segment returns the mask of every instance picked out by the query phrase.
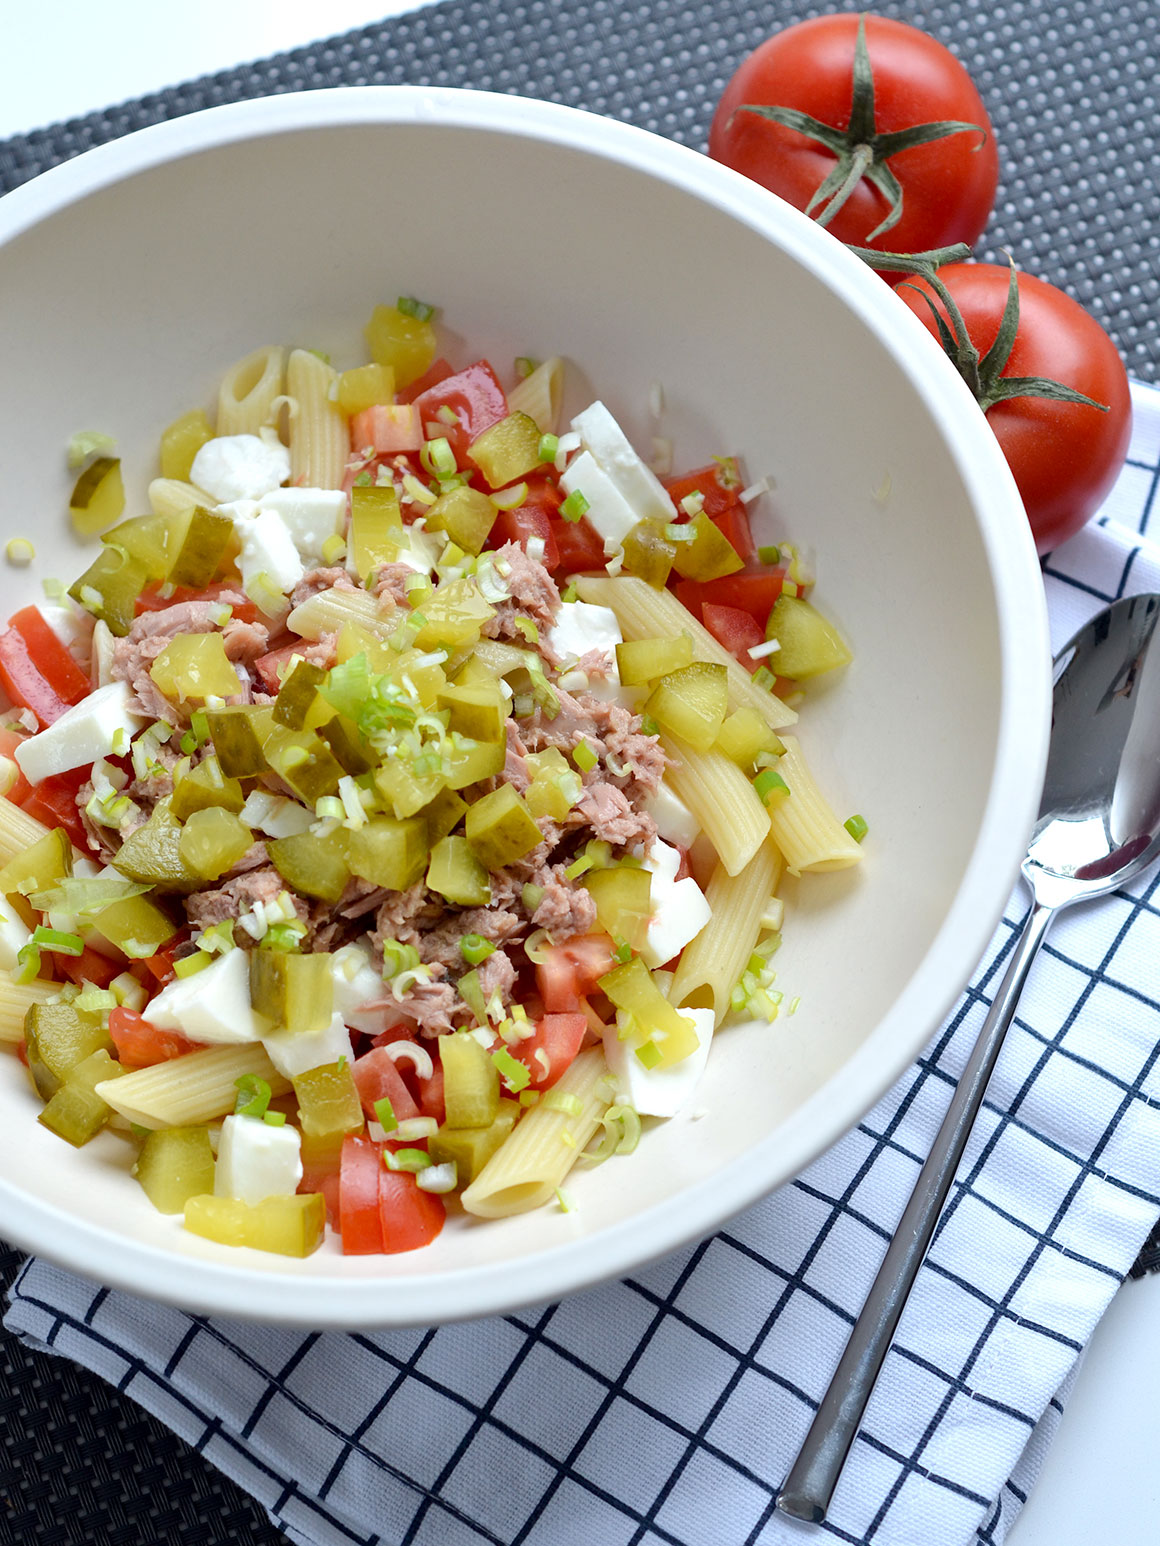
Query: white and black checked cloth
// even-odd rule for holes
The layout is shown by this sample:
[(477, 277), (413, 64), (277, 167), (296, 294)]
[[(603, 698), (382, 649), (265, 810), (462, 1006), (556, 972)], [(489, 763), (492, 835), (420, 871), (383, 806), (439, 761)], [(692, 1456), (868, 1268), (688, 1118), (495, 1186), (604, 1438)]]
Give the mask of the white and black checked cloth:
[[(266, 1506), (277, 1525), (304, 1546), (773, 1546), (827, 1536), (869, 1546), (961, 1546), (1002, 1542), (1034, 1482), (1085, 1344), (1160, 1211), (1160, 879), (1151, 872), (1124, 891), (1060, 919), (1031, 977), (976, 1131), (835, 1498), (830, 1521), (818, 1533), (777, 1516), (773, 1499), (812, 1417), (973, 1042), (1028, 905), (1017, 893), (971, 986), (921, 1058), (857, 1128), (794, 1181), (711, 1237), (627, 1279), (553, 1305), (471, 1324), (400, 1332), (322, 1335), (203, 1319), (108, 1291), (33, 1259), (15, 1282), (5, 1325), (32, 1344), (83, 1363), (162, 1419)], [(1160, 587), (1160, 390), (1135, 388), (1136, 427), (1129, 462), (1101, 516), (1045, 565), (1055, 647), (1109, 598)]]

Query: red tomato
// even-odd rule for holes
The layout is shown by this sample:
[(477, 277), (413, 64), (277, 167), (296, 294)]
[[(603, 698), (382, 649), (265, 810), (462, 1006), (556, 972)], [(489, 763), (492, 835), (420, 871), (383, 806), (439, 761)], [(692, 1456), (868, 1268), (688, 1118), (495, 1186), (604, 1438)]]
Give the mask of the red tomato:
[(375, 1102), (387, 1098), (398, 1121), (422, 1115), (420, 1108), (409, 1091), (387, 1047), (374, 1047), (351, 1064), (351, 1072), (365, 1112), (373, 1120)]
[(534, 1036), (509, 1044), (508, 1051), (529, 1069), (531, 1076), (529, 1089), (547, 1089), (559, 1079), (580, 1050), (588, 1025), (588, 1017), (584, 1012), (546, 1014), (537, 1021)]
[(84, 853), (88, 851), (88, 836), (85, 830), (77, 803), (77, 793), (90, 777), (92, 768), (87, 766), (45, 778), (33, 787), (23, 806), (27, 812), (51, 827), (63, 826), (74, 845)]
[[(1131, 405), (1127, 372), (1115, 346), (1098, 322), (1068, 295), (1033, 276), (1018, 274), (1020, 310), (1017, 336), (1001, 376), (1037, 376), (1055, 379), (1108, 406), (1107, 413), (1088, 405), (1020, 395), (987, 408), (987, 417), (1015, 477), (1040, 554), (1048, 552), (1079, 530), (1105, 499), (1126, 458), (1131, 429)], [(947, 265), (938, 274), (962, 314), (970, 339), (982, 357), (995, 339), (1008, 294), (1009, 270), (1006, 266), (974, 263)], [(937, 326), (926, 301), (914, 286), (901, 285), (896, 292), (933, 333)], [(923, 281), (914, 281), (918, 289), (930, 292)]]
[(85, 981), (103, 990), (126, 968), (86, 945), (80, 956), (56, 955), (56, 962), (64, 976), (79, 986)]
[(613, 945), (606, 934), (593, 934), (575, 938), (561, 945), (546, 947), (544, 960), (536, 965), (537, 982), (546, 1013), (550, 1015), (561, 1013), (570, 1014), (581, 1012), (580, 1000), (594, 989), (599, 978), (611, 970), (613, 963)]
[(109, 1034), (116, 1047), (118, 1059), (126, 1066), (136, 1068), (152, 1066), (200, 1049), (202, 1044), (191, 1041), (179, 1033), (155, 1027), (140, 1014), (123, 1006), (118, 1006), (109, 1012)]
[(149, 587), (137, 597), (135, 604), (136, 614), (160, 610), (188, 601), (213, 601), (219, 598), (223, 592), (229, 592), (230, 599), (227, 603), (231, 608), (233, 619), (251, 623), (260, 621), (262, 616), (256, 604), (247, 598), (237, 599), (241, 594), (238, 583), (230, 581), (217, 581), (201, 589), (178, 586), (170, 596), (163, 596), (157, 588)]
[(552, 518), (551, 527), (559, 555), (558, 570), (560, 577), (582, 572), (603, 571), (607, 561), (604, 551), (603, 540), (583, 516), (578, 522), (570, 522), (560, 518)]
[[(865, 37), (873, 78), (874, 131), (879, 137), (934, 121), (953, 120), (976, 125), (987, 134), (960, 131), (896, 153), (887, 162), (905, 195), (898, 223), (869, 243), (869, 236), (890, 212), (890, 201), (864, 176), (828, 225), (839, 240), (895, 252), (916, 252), (958, 242), (974, 243), (984, 228), (995, 199), (999, 160), (988, 114), (965, 69), (944, 46), (921, 31), (884, 17), (865, 17)], [(855, 14), (839, 14), (801, 22), (770, 38), (745, 60), (727, 86), (715, 113), (709, 136), (709, 154), (804, 210), (838, 161), (834, 152), (801, 132), (740, 109), (744, 104), (795, 109), (844, 132), (851, 121), (854, 59), (859, 20)]]
[(390, 1171), (381, 1165), (379, 1180), (379, 1218), (383, 1252), (391, 1254), (405, 1252), (425, 1246), (437, 1237), (445, 1222), (446, 1210), (441, 1196), (423, 1191), (418, 1187), (415, 1175), (408, 1172)]
[[(276, 695), (280, 689), (282, 676), (292, 656), (303, 652), (302, 641), (297, 639), (294, 643), (277, 648), (259, 657), (254, 661), (252, 669), (259, 679), (263, 691)], [(327, 668), (327, 661), (318, 659), (318, 645), (312, 645), (312, 658)], [(334, 656), (332, 652), (329, 663), (334, 664)]]
[[(506, 397), (490, 365), (485, 361), (480, 361), (430, 387), (413, 399), (422, 424), (438, 424), (440, 434), (448, 440), (457, 462), (462, 464), (468, 447), (473, 440), (508, 414)], [(443, 408), (449, 409), (456, 415), (455, 422), (443, 424), (439, 410)]]
[(427, 390), (446, 380), (453, 375), (453, 369), (446, 359), (438, 357), (424, 374), (404, 388), (396, 392), (396, 401), (406, 404), (412, 403)]
[(523, 503), (514, 509), (500, 511), (488, 539), (488, 547), (497, 548), (507, 541), (515, 541), (525, 548), (529, 537), (540, 537), (545, 543), (543, 563), (552, 572), (561, 564), (556, 532), (568, 523), (554, 518), (562, 501), (562, 495), (553, 478), (542, 474), (532, 474), (526, 479), (527, 493)]
[(152, 956), (134, 961), (135, 974), (148, 985), (152, 983), (159, 987), (164, 986), (175, 979), (174, 960), (177, 952), (190, 938), (189, 931), (181, 930)]
[(9, 627), (0, 637), (0, 682), (14, 704), (32, 710), (43, 729), (91, 692), (92, 684), (63, 643), (34, 606), (20, 609), (12, 618)]
[(343, 1254), (378, 1254), (383, 1252), (383, 1234), (379, 1208), (379, 1178), (384, 1172), (380, 1145), (361, 1135), (349, 1135), (343, 1140), (339, 1178), (339, 1225)]
[(354, 459), (360, 457), (369, 450), (381, 457), (390, 457), (400, 453), (420, 451), (424, 442), (422, 420), (411, 405), (373, 405), (352, 416), (350, 424), (350, 442)]
[(748, 654), (748, 648), (762, 644), (764, 637), (764, 630), (750, 612), (734, 607), (705, 602), (701, 605), (704, 625), (717, 641), (726, 649), (748, 670), (753, 671), (760, 662)]
[[(7, 797), (12, 803), (23, 806), (33, 793), (33, 787), (19, 770), (17, 765), (15, 781), (9, 790)], [(14, 751), (27, 737), (15, 731), (0, 726), (0, 755), (7, 757), (10, 761), (14, 761)]]
[(741, 483), (734, 466), (727, 472), (720, 460), (684, 474), (661, 480), (678, 510), (683, 499), (694, 493), (700, 493), (704, 499), (703, 510), (712, 518), (727, 513), (738, 506)]
[(739, 572), (735, 574), (706, 582), (678, 581), (673, 588), (679, 600), (698, 620), (702, 620), (702, 608), (705, 603), (747, 611), (764, 630), (770, 611), (781, 593), (785, 572), (782, 568), (764, 567)]

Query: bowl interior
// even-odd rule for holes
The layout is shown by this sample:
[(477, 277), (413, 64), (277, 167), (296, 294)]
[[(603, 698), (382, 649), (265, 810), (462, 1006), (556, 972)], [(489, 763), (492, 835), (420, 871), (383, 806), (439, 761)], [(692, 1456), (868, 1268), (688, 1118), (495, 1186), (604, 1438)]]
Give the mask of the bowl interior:
[[(840, 680), (810, 695), (800, 736), (839, 814), (864, 813), (871, 831), (861, 871), (790, 882), (778, 985), (799, 1007), (770, 1025), (721, 1032), (693, 1113), (649, 1130), (639, 1152), (570, 1181), (578, 1212), (549, 1211), (484, 1225), (455, 1218), (434, 1247), (409, 1257), (341, 1259), (332, 1245), (302, 1264), (210, 1247), (149, 1208), (129, 1174), (127, 1146), (109, 1136), (76, 1153), (35, 1123), (36, 1102), (15, 1059), (0, 1061), (0, 1230), (93, 1274), (199, 1307), (327, 1325), (437, 1319), (556, 1293), (678, 1242), (785, 1178), (859, 1116), (918, 1047), (961, 984), (1001, 905), (1031, 797), (978, 845), (1000, 773), (1010, 777), (1011, 669), (1004, 674), (993, 530), (981, 530), (972, 455), (994, 476), (997, 506), (1012, 502), (1000, 462), (974, 427), (955, 440), (946, 427), (960, 398), (913, 317), (805, 220), (688, 152), (539, 103), (421, 109), (431, 94), (383, 91), (327, 112), (324, 97), (227, 109), (218, 128), (168, 125), (149, 146), (106, 164), (109, 185), (85, 195), (82, 167), (66, 168), (41, 197), (58, 207), (0, 247), (0, 460), (4, 468), (4, 536), (32, 536), (38, 552), (32, 571), (0, 567), (3, 614), (39, 594), (41, 577), (72, 578), (88, 560), (69, 535), (64, 444), (75, 430), (100, 429), (116, 436), (128, 475), (129, 513), (142, 512), (161, 427), (192, 405), (210, 408), (224, 367), (269, 341), (323, 349), (342, 367), (365, 359), (360, 330), (374, 304), (408, 292), (439, 303), (453, 361), (489, 356), (503, 375), (515, 354), (566, 356), (572, 410), (600, 395), (647, 452), (651, 384), (661, 383), (678, 468), (737, 452), (752, 478), (768, 473), (775, 489), (754, 507), (760, 540), (796, 539), (817, 555), (818, 599), (852, 641), (856, 660)], [(1019, 531), (1004, 548), (1008, 584), (1025, 587), (1035, 568)], [(1034, 784), (1039, 706), (1027, 676), (1024, 770)], [(1002, 877), (981, 878), (988, 857)]]

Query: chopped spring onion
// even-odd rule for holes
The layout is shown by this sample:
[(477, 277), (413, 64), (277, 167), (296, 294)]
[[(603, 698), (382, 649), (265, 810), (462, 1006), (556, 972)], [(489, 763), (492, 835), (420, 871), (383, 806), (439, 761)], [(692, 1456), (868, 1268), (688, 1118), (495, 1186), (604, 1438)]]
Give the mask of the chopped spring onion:
[[(691, 518), (701, 513), (704, 507), (705, 500), (704, 495), (700, 490), (695, 490), (680, 500), (680, 509)], [(669, 528), (666, 526), (666, 536), (669, 536)], [(692, 540), (689, 538), (683, 538), (677, 540)]]
[(116, 443), (112, 436), (96, 431), (82, 431), (72, 436), (68, 442), (67, 455), (69, 469), (75, 471), (82, 467), (91, 456), (114, 456), (116, 452)]
[(43, 926), (37, 926), (33, 931), (30, 942), (40, 949), (76, 958), (84, 953), (84, 945), (79, 935), (65, 932)]
[(763, 659), (777, 652), (781, 649), (780, 641), (776, 639), (768, 639), (762, 643), (748, 648), (747, 653), (751, 659)]
[(589, 501), (579, 489), (574, 489), (565, 499), (559, 507), (559, 513), (561, 517), (570, 522), (576, 523), (586, 514), (590, 507)]
[(449, 442), (444, 436), (439, 436), (426, 442), (420, 453), (420, 460), (425, 470), (441, 480), (449, 479), (455, 476), (457, 469), (455, 458)]
[(411, 1118), (403, 1119), (398, 1122), (397, 1136), (399, 1140), (413, 1142), (430, 1138), (436, 1133), (439, 1124), (434, 1118), (426, 1116), (418, 1116)]
[(35, 548), (32, 542), (22, 537), (14, 537), (7, 542), (5, 551), (8, 562), (17, 567), (24, 567), (31, 563), (36, 555)]
[(572, 749), (572, 757), (575, 764), (583, 772), (590, 772), (597, 764), (599, 759), (597, 754), (586, 740), (582, 740)]
[(565, 874), (568, 879), (574, 879), (594, 868), (607, 868), (611, 860), (611, 847), (608, 842), (592, 839), (587, 842), (584, 847), (570, 865), (566, 867)]
[(498, 510), (506, 510), (516, 508), (525, 503), (528, 495), (528, 488), (526, 482), (520, 482), (508, 488), (497, 490), (489, 496), (491, 502)]
[(376, 1119), (384, 1132), (394, 1131), (399, 1125), (398, 1120), (395, 1115), (391, 1101), (387, 1096), (375, 1101), (373, 1107)]
[(767, 666), (761, 666), (752, 674), (751, 681), (758, 687), (771, 692), (776, 682), (776, 676)]
[(665, 524), (664, 535), (668, 541), (680, 543), (691, 543), (696, 540), (697, 532), (693, 525), (688, 523), (682, 524), (673, 522)]
[(240, 1115), (258, 1117), (264, 1116), (271, 1100), (272, 1092), (269, 1083), (257, 1075), (249, 1074), (239, 1077), (234, 1083), (239, 1093), (235, 1105), (235, 1114)]
[(561, 597), (562, 602), (569, 603), (575, 602), (579, 599), (577, 586), (574, 582), (570, 582), (562, 594)]
[(457, 425), (460, 421), (459, 415), (455, 411), (450, 405), (445, 403), (441, 405), (436, 412), (436, 419), (443, 424), (450, 426)]
[(482, 1027), (487, 1026), (487, 1008), (478, 973), (474, 969), (460, 976), (457, 986), (457, 991), (461, 999), (468, 1005), (478, 1025)]
[(635, 1054), (642, 1066), (648, 1070), (655, 1068), (660, 1064), (663, 1058), (663, 1052), (652, 1039), (643, 1042), (635, 1050)]
[(87, 982), (73, 1002), (77, 1009), (89, 1012), (103, 1012), (117, 1007), (117, 1000), (115, 994), (108, 990), (101, 989)]
[(477, 966), (494, 953), (495, 945), (474, 933), (469, 933), (460, 940), (460, 950), (464, 960), (471, 966)]
[(402, 1058), (411, 1061), (418, 1077), (423, 1080), (432, 1079), (434, 1071), (433, 1061), (429, 1052), (417, 1043), (401, 1039), (386, 1045), (386, 1051), (395, 1064)]
[(772, 801), (783, 799), (790, 793), (787, 783), (774, 768), (765, 768), (756, 777), (753, 782), (754, 789), (764, 804), (769, 805)]
[(581, 1115), (583, 1110), (583, 1105), (577, 1096), (558, 1090), (550, 1090), (545, 1096), (543, 1102), (545, 1109), (561, 1112), (574, 1117)]
[(346, 557), (347, 545), (344, 537), (337, 533), (333, 533), (323, 541), (321, 552), (324, 565), (331, 566), (338, 564)]
[(404, 945), (396, 939), (388, 937), (382, 941), (382, 950), (385, 974), (392, 978), (405, 971), (412, 970), (420, 964), (420, 956), (417, 948), (410, 945)]
[(659, 725), (651, 715), (645, 714), (641, 716), (641, 733), (647, 736), (657, 736), (660, 732)]
[(539, 643), (539, 631), (536, 624), (530, 617), (517, 616), (513, 619), (514, 625), (530, 644), (535, 644)]
[(861, 843), (867, 834), (869, 829), (865, 818), (859, 814), (854, 814), (843, 823), (845, 829), (856, 842)]
[(396, 1151), (384, 1149), (383, 1154), (384, 1165), (388, 1170), (416, 1174), (434, 1164), (426, 1151), (416, 1148), (403, 1148)]
[(183, 979), (193, 975), (209, 966), (213, 958), (208, 954), (198, 950), (188, 955), (175, 959), (173, 963), (173, 969), (176, 976)]
[(559, 438), (556, 434), (546, 433), (541, 436), (537, 452), (537, 458), (539, 463), (554, 462), (559, 450)]
[(529, 376), (538, 368), (539, 362), (530, 357), (521, 356), (515, 358), (514, 363), (515, 372), (520, 379), (525, 379)]
[(418, 479), (413, 473), (406, 473), (403, 478), (404, 495), (414, 501), (428, 506), (434, 504), (438, 496)]
[(781, 558), (781, 551), (779, 545), (763, 545), (758, 548), (757, 553), (760, 562), (771, 565), (779, 565)]
[(435, 307), (412, 296), (400, 296), (397, 300), (396, 309), (404, 315), (408, 316), (421, 323), (430, 322), (435, 315)]
[(263, 1121), (268, 1125), (276, 1127), (284, 1126), (286, 1122), (286, 1117), (284, 1113), (277, 1111), (267, 1110), (263, 1115)]
[(767, 477), (762, 477), (740, 492), (738, 496), (741, 503), (747, 505), (771, 489), (772, 485), (771, 480)]
[(787, 1011), (787, 1015), (792, 1016), (796, 1011), (801, 1001), (799, 996), (795, 996), (790, 1002)]
[(521, 1091), (530, 1083), (531, 1074), (526, 1065), (514, 1057), (506, 1047), (501, 1047), (491, 1054), (491, 1059), (507, 1088), (514, 1093)]
[(458, 1184), (457, 1163), (453, 1160), (438, 1164), (432, 1164), (419, 1170), (416, 1175), (416, 1183), (419, 1188), (430, 1193), (439, 1194), (446, 1194), (455, 1190)]
[(561, 1210), (566, 1213), (576, 1211), (575, 1206), (569, 1194), (561, 1188), (557, 1186), (554, 1190), (556, 1199)]
[(628, 962), (632, 959), (633, 953), (632, 949), (628, 941), (622, 938), (618, 938), (616, 942), (616, 947), (614, 951), (614, 958), (618, 963), (623, 964)]

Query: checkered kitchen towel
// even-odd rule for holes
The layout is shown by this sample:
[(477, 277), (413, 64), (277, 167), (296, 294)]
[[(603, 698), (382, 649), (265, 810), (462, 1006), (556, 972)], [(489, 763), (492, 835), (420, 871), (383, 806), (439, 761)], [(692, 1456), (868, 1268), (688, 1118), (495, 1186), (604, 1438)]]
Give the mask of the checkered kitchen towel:
[[(1153, 872), (1125, 891), (1060, 919), (1033, 973), (956, 1185), (834, 1500), (830, 1522), (815, 1533), (774, 1513), (774, 1497), (814, 1413), (979, 1028), (1028, 904), (1017, 893), (970, 988), (918, 1062), (857, 1128), (798, 1178), (713, 1237), (624, 1280), (539, 1309), (444, 1329), (321, 1335), (196, 1318), (101, 1289), (34, 1259), (16, 1281), (5, 1324), (33, 1344), (83, 1363), (160, 1417), (261, 1501), (294, 1542), (332, 1546), (733, 1546), (807, 1542), (812, 1534), (879, 1546), (965, 1546), (1002, 1541), (1036, 1477), (1084, 1345), (1160, 1212), (1160, 884)], [(1099, 520), (1051, 557), (1045, 572), (1056, 647), (1111, 597), (1160, 588), (1160, 531), (1149, 533), (1160, 475), (1160, 392), (1138, 387), (1131, 459)]]

